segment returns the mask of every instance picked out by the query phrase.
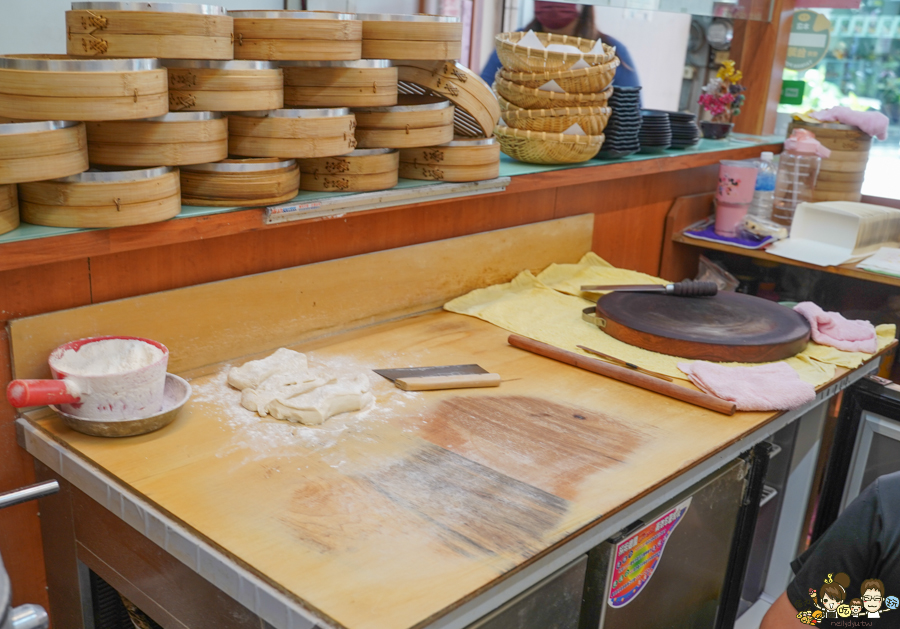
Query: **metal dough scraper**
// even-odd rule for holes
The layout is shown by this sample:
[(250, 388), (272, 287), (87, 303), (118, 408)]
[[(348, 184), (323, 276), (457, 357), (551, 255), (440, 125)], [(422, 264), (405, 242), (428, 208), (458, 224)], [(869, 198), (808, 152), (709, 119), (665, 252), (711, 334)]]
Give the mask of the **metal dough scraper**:
[(488, 372), (477, 364), (467, 364), (465, 365), (456, 365), (386, 369), (375, 369), (374, 372), (394, 382), (397, 387), (409, 391), (419, 391), (464, 388), (489, 387), (500, 386), (501, 378), (499, 374)]

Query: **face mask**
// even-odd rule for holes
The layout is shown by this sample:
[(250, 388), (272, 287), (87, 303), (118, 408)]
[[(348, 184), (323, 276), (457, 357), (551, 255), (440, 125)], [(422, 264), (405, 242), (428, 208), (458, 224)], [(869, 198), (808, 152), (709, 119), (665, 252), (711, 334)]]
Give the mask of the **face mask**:
[(566, 4), (555, 2), (549, 2), (535, 1), (535, 17), (545, 28), (554, 30), (563, 28), (579, 18), (581, 13), (581, 9), (580, 5), (572, 4)]

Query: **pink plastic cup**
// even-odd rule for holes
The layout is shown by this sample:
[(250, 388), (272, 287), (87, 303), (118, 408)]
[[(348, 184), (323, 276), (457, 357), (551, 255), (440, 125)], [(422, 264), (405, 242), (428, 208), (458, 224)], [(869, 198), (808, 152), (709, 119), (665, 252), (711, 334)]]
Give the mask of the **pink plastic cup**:
[(716, 197), (717, 201), (732, 204), (749, 204), (753, 199), (758, 171), (756, 165), (751, 162), (730, 160), (720, 160), (718, 187)]
[(749, 204), (736, 204), (717, 202), (715, 214), (715, 223), (714, 230), (716, 234), (726, 237), (737, 237), (737, 228), (748, 212)]

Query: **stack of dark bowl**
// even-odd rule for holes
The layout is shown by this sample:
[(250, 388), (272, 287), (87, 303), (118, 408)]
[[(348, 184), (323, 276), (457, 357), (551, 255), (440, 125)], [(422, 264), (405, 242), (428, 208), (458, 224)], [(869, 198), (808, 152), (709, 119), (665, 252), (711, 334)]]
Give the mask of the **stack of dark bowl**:
[(671, 148), (685, 149), (694, 147), (698, 145), (701, 137), (701, 133), (697, 121), (697, 114), (680, 112), (666, 112), (669, 118), (672, 131), (672, 141)]
[(604, 159), (611, 159), (625, 157), (633, 154), (640, 150), (639, 134), (641, 129), (642, 119), (640, 107), (640, 86), (634, 87), (623, 87), (615, 86), (608, 102), (612, 112), (604, 132), (606, 138), (602, 148), (596, 157)]
[(673, 139), (672, 134), (672, 130), (668, 114), (662, 111), (648, 110), (641, 111), (642, 118), (639, 136), (640, 150), (641, 153), (660, 153), (670, 147)]

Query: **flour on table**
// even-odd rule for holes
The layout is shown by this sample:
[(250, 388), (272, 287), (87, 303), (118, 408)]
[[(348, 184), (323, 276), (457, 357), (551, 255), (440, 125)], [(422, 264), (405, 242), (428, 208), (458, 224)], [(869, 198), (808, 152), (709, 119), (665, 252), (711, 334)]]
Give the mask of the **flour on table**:
[(275, 418), (310, 425), (319, 425), (332, 416), (347, 412), (358, 411), (374, 402), (369, 379), (363, 372), (351, 377), (337, 378), (329, 374), (310, 372), (306, 356), (301, 353), (282, 348), (266, 358), (246, 363), (229, 371), (227, 379), (229, 384), (242, 391), (241, 403), (243, 407), (264, 417), (270, 415)]

